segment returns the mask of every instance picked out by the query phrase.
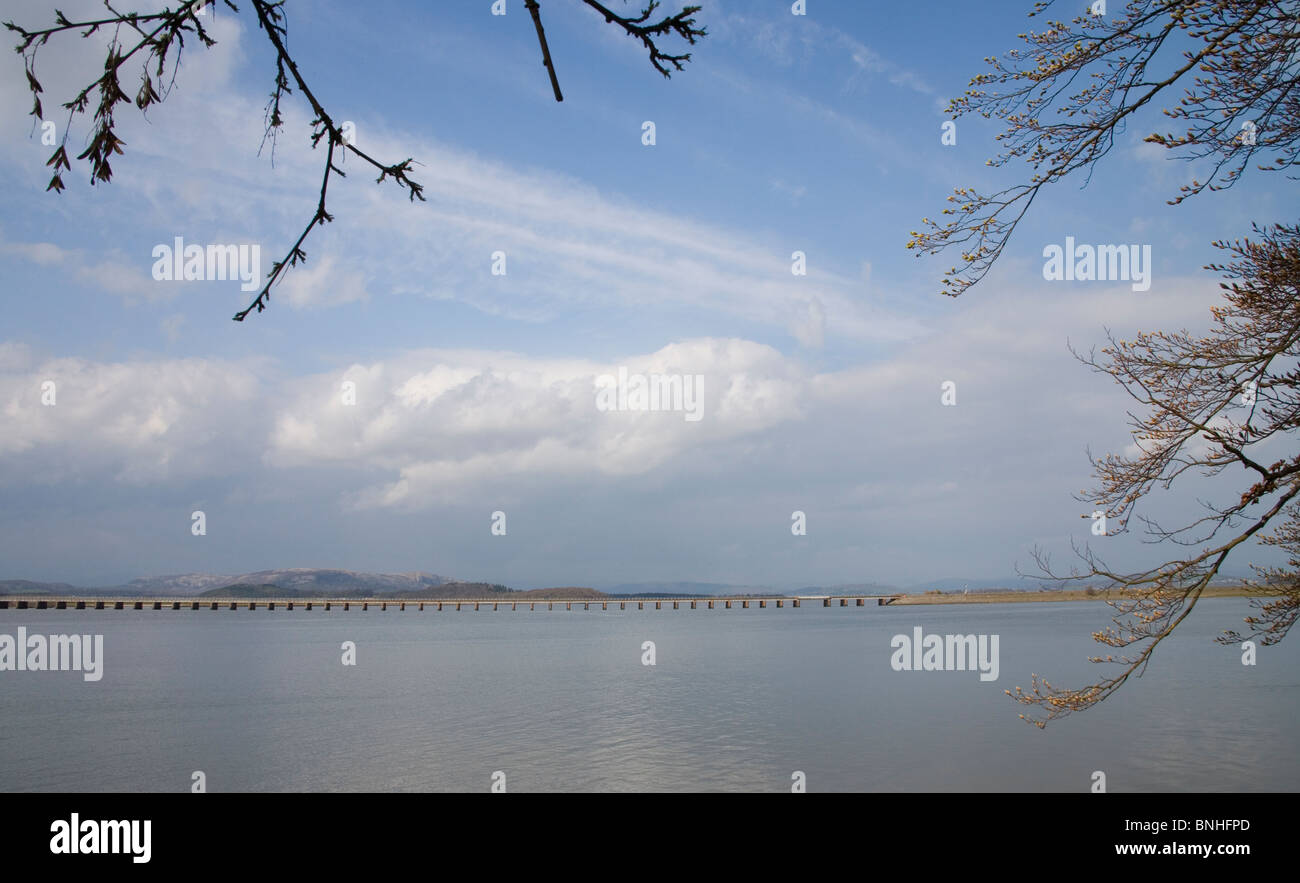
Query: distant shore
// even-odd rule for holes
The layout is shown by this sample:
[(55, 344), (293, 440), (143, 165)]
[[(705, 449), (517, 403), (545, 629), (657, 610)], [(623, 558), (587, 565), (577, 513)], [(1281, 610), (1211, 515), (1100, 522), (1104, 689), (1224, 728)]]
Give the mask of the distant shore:
[[(164, 609), (242, 607), (250, 609), (304, 606), (308, 610), (319, 604), (328, 610), (334, 605), (365, 610), (374, 604), (385, 610), (391, 604), (404, 610), (409, 603), (422, 611), (427, 604), (440, 611), (447, 604), (458, 610), (464, 605), (517, 608), (521, 604), (530, 606), (560, 603), (570, 610), (575, 603), (587, 609), (594, 603), (606, 610), (611, 602), (623, 610), (629, 604), (677, 609), (680, 605), (733, 608), (802, 605), (835, 607), (990, 604), (1056, 602), (1119, 601), (1136, 595), (1120, 589), (979, 590), (974, 592), (934, 591), (911, 594), (762, 594), (730, 596), (653, 596), (611, 595), (576, 587), (500, 593), (488, 595), (459, 594), (440, 597), (431, 593), (381, 596), (363, 595), (318, 595), (314, 593), (277, 593), (274, 585), (229, 592), (219, 589), (188, 597), (130, 596), (102, 596), (0, 595), (0, 609)], [(1201, 592), (1201, 598), (1258, 597), (1259, 592), (1240, 585), (1213, 586)]]
[[(892, 601), (890, 606), (947, 604), (979, 604), (1045, 602), (1101, 601), (1121, 600), (1134, 594), (1118, 589), (1105, 590), (1097, 589), (1066, 589), (1033, 591), (1019, 590), (963, 592), (929, 592), (921, 594), (905, 594)], [(1244, 597), (1253, 596), (1257, 593), (1241, 585), (1208, 587), (1201, 594), (1201, 598)]]

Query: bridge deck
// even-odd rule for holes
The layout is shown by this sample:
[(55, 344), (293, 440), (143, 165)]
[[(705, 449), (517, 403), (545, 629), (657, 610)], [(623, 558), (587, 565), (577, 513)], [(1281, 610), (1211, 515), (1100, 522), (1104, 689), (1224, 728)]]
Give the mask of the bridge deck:
[(725, 597), (690, 598), (517, 599), (322, 598), (204, 598), (0, 596), (0, 609), (35, 610), (56, 609), (93, 610), (148, 609), (156, 610), (241, 609), (332, 610), (336, 608), (368, 610), (374, 608), (385, 611), (390, 607), (441, 610), (445, 608), (482, 610), (485, 606), (495, 611), (501, 608), (554, 609), (557, 604), (570, 611), (576, 604), (587, 610), (596, 605), (603, 611), (616, 604), (619, 610), (635, 604), (638, 610), (650, 605), (657, 610), (669, 605), (674, 609), (741, 609), (791, 606), (797, 608), (804, 602), (821, 602), (823, 607), (866, 606), (866, 602), (874, 600), (878, 606), (886, 606), (903, 596), (884, 595)]

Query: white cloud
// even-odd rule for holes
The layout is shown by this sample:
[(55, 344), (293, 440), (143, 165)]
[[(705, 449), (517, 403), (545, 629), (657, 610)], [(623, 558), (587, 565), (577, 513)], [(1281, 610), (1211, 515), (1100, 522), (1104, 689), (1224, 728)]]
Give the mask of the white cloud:
[(298, 309), (331, 306), (369, 299), (364, 276), (360, 271), (340, 269), (341, 259), (328, 253), (317, 262), (295, 269), (275, 291), (277, 298)]
[[(539, 473), (563, 482), (594, 472), (613, 476), (645, 473), (699, 446), (717, 445), (800, 416), (807, 379), (805, 370), (770, 348), (747, 341), (704, 339), (669, 345), (655, 352), (614, 363), (529, 358), (509, 353), (458, 351), (411, 352), (390, 363), (351, 367), (339, 375), (300, 381), (295, 400), (277, 415), (266, 460), (280, 467), (347, 461), (376, 465), (399, 473), (394, 481), (360, 491), (355, 498), (361, 506), (424, 506), (436, 499), (473, 493), (475, 484), (508, 476)], [(605, 412), (596, 407), (596, 378), (616, 374), (621, 366), (631, 373), (703, 376), (702, 420), (687, 421), (683, 412)], [(356, 405), (346, 405), (339, 391), (344, 379), (356, 383)]]
[[(152, 484), (179, 479), (237, 473), (242, 458), (255, 458), (261, 439), (244, 431), (255, 428), (266, 402), (253, 364), (201, 359), (100, 363), (79, 359), (48, 359), (38, 362), (29, 356), (0, 360), (0, 484), (82, 482)], [(43, 404), (44, 383), (53, 381), (54, 405)], [(0, 354), (13, 351), (7, 343)]]

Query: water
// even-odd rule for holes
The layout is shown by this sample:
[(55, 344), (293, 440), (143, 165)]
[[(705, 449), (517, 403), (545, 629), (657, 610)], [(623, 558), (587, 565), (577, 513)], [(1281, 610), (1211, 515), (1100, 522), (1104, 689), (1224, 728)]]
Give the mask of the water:
[[(1105, 771), (1109, 791), (1292, 790), (1300, 789), (1298, 638), (1261, 651), (1255, 668), (1241, 665), (1241, 653), (1211, 640), (1249, 611), (1244, 599), (1205, 600), (1160, 651), (1147, 674), (1095, 709), (1038, 729), (1017, 719), (1022, 708), (1002, 693), (1040, 672), (1061, 685), (1082, 685), (1105, 669), (1085, 661), (1100, 648), (1088, 636), (1108, 621), (1109, 608), (1098, 603), (909, 607), (624, 611), (321, 611), (0, 611), (0, 632), (101, 633), (106, 637), (104, 678), (89, 684), (77, 673), (0, 672), (0, 790), (186, 791), (194, 770), (205, 772), (209, 791), (487, 791), (494, 771), (503, 771), (511, 792), (569, 790), (788, 791), (793, 770), (806, 773), (808, 790), (1087, 791), (1094, 770)], [(889, 638), (919, 625), (928, 633), (1000, 634), (1000, 679), (984, 684), (975, 672), (894, 672)], [(344, 640), (357, 644), (357, 666), (340, 664)], [(642, 641), (655, 641), (657, 666), (642, 666)]]

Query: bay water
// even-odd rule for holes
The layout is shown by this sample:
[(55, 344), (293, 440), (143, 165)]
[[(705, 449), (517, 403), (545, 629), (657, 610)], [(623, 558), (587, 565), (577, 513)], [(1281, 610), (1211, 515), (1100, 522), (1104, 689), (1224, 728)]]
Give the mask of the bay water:
[[(1207, 599), (1158, 651), (1148, 671), (1098, 707), (1037, 729), (1017, 718), (1024, 709), (1003, 693), (1038, 673), (1063, 686), (1084, 686), (1114, 669), (1085, 660), (1108, 651), (1089, 636), (1110, 621), (1111, 609), (1101, 602), (823, 608), (813, 601), (798, 609), (648, 609), (498, 610), (352, 610), (0, 611), (0, 633), (104, 634), (103, 678), (89, 683), (77, 672), (0, 672), (0, 791), (189, 791), (195, 771), (203, 771), (208, 791), (488, 791), (499, 772), (509, 791), (789, 791), (797, 771), (814, 791), (1088, 791), (1100, 770), (1110, 791), (1290, 791), (1300, 789), (1300, 637), (1260, 650), (1256, 666), (1242, 665), (1242, 650), (1212, 640), (1250, 612), (1245, 599)], [(890, 640), (919, 626), (925, 634), (998, 634), (999, 678), (985, 683), (976, 671), (895, 671)], [(345, 641), (355, 644), (355, 665), (343, 665)], [(647, 642), (653, 642), (655, 665), (645, 665)]]

